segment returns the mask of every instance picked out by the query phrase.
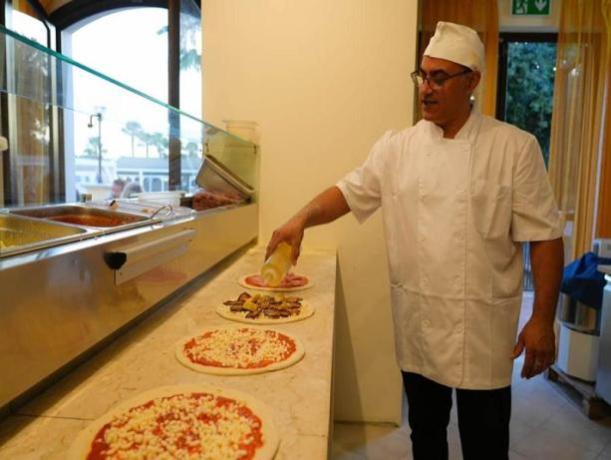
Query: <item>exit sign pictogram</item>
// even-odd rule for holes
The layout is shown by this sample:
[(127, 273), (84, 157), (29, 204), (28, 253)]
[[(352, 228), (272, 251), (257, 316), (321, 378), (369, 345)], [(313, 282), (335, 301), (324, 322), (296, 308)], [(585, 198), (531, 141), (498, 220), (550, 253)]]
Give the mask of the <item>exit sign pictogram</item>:
[(549, 15), (550, 13), (551, 0), (512, 0), (512, 15), (536, 15), (540, 16), (545, 15)]

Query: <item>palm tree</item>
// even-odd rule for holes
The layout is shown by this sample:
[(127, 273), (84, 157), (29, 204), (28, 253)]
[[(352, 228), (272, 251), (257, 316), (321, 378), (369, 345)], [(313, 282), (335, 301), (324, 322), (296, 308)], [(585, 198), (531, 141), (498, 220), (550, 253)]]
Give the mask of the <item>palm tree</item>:
[[(93, 158), (97, 158), (99, 154), (99, 136), (93, 136), (89, 137), (87, 146), (84, 148), (83, 153), (84, 156)], [(102, 153), (106, 153), (107, 151), (106, 149), (102, 149)]]
[[(191, 69), (198, 70), (201, 68), (201, 55), (197, 50), (197, 43), (200, 38), (201, 31), (199, 18), (193, 16), (188, 14), (181, 14), (180, 53), (179, 61), (180, 69), (185, 70)], [(158, 36), (169, 32), (169, 26), (164, 26), (157, 31)]]
[(156, 132), (151, 135), (151, 143), (156, 149), (160, 158), (167, 158), (167, 155), (169, 143), (169, 139), (160, 132)]
[(130, 136), (131, 140), (131, 156), (134, 157), (135, 155), (135, 139), (141, 135), (142, 131), (142, 126), (136, 121), (128, 121), (122, 129), (122, 132)]
[(154, 135), (151, 134), (146, 132), (142, 131), (137, 136), (140, 141), (145, 145), (145, 154), (146, 158), (149, 158), (149, 147), (154, 144)]
[(200, 150), (199, 145), (195, 142), (191, 141), (189, 142), (188, 142), (184, 148), (184, 149), (189, 157), (194, 158), (198, 157), (198, 154)]

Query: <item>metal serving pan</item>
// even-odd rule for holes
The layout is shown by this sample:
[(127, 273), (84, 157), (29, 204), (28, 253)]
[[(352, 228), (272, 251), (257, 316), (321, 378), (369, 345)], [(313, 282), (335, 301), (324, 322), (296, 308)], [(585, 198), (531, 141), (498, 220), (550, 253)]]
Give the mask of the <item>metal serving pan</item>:
[(40, 220), (30, 219), (20, 216), (16, 216), (4, 213), (0, 213), (0, 255), (2, 257), (24, 252), (43, 247), (51, 246), (68, 242), (80, 239), (89, 232), (85, 229), (68, 225)]
[(145, 221), (149, 219), (148, 217), (113, 211), (75, 205), (61, 205), (57, 206), (48, 206), (36, 208), (28, 208), (13, 210), (9, 211), (14, 214), (68, 224), (87, 227), (102, 228), (109, 228), (123, 226)]
[(209, 192), (220, 193), (227, 195), (237, 195), (247, 200), (255, 193), (255, 189), (232, 173), (228, 168), (212, 155), (206, 155), (196, 177), (196, 183), (205, 190)]

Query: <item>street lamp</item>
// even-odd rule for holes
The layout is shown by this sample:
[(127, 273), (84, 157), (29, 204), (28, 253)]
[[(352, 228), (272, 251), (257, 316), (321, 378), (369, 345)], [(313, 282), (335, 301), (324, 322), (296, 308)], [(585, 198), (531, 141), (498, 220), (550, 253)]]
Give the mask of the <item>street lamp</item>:
[(98, 123), (98, 164), (97, 181), (98, 185), (102, 183), (102, 152), (101, 131), (102, 113), (98, 112), (89, 116), (89, 122), (87, 126), (92, 129), (93, 125), (93, 119), (97, 117)]

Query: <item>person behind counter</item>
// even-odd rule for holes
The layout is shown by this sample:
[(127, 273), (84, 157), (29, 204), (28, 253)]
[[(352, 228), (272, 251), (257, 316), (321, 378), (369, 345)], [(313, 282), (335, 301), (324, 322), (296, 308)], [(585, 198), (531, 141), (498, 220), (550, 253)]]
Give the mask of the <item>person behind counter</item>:
[(109, 198), (110, 199), (115, 199), (120, 198), (124, 188), (126, 184), (126, 181), (122, 179), (119, 178), (114, 180), (111, 186), (111, 192)]
[(126, 181), (120, 178), (113, 181), (111, 189), (111, 193), (108, 199), (127, 198), (131, 198), (140, 193), (142, 193), (142, 188), (139, 183), (136, 182)]
[[(452, 401), (452, 389), (456, 389), (459, 431), (464, 459), (508, 459), (513, 359), (526, 351), (521, 376), (528, 379), (546, 370), (555, 360), (554, 316), (563, 264), (561, 221), (536, 138), (522, 130), (478, 113), (470, 100), (482, 77), (485, 48), (474, 29), (440, 21), (422, 57), (420, 68), (411, 75), (418, 88), (423, 120), (399, 133), (387, 132), (376, 142), (364, 164), (321, 193), (282, 226), (275, 230), (267, 248), (266, 259), (283, 240), (291, 245), (293, 263), (297, 262), (305, 228), (333, 221), (351, 211), (361, 223), (377, 209), (382, 208), (389, 261), (396, 349), (408, 402), (408, 413), (414, 460), (448, 459), (447, 428)], [(522, 296), (522, 243), (530, 244), (535, 291), (533, 314), (515, 340)]]

